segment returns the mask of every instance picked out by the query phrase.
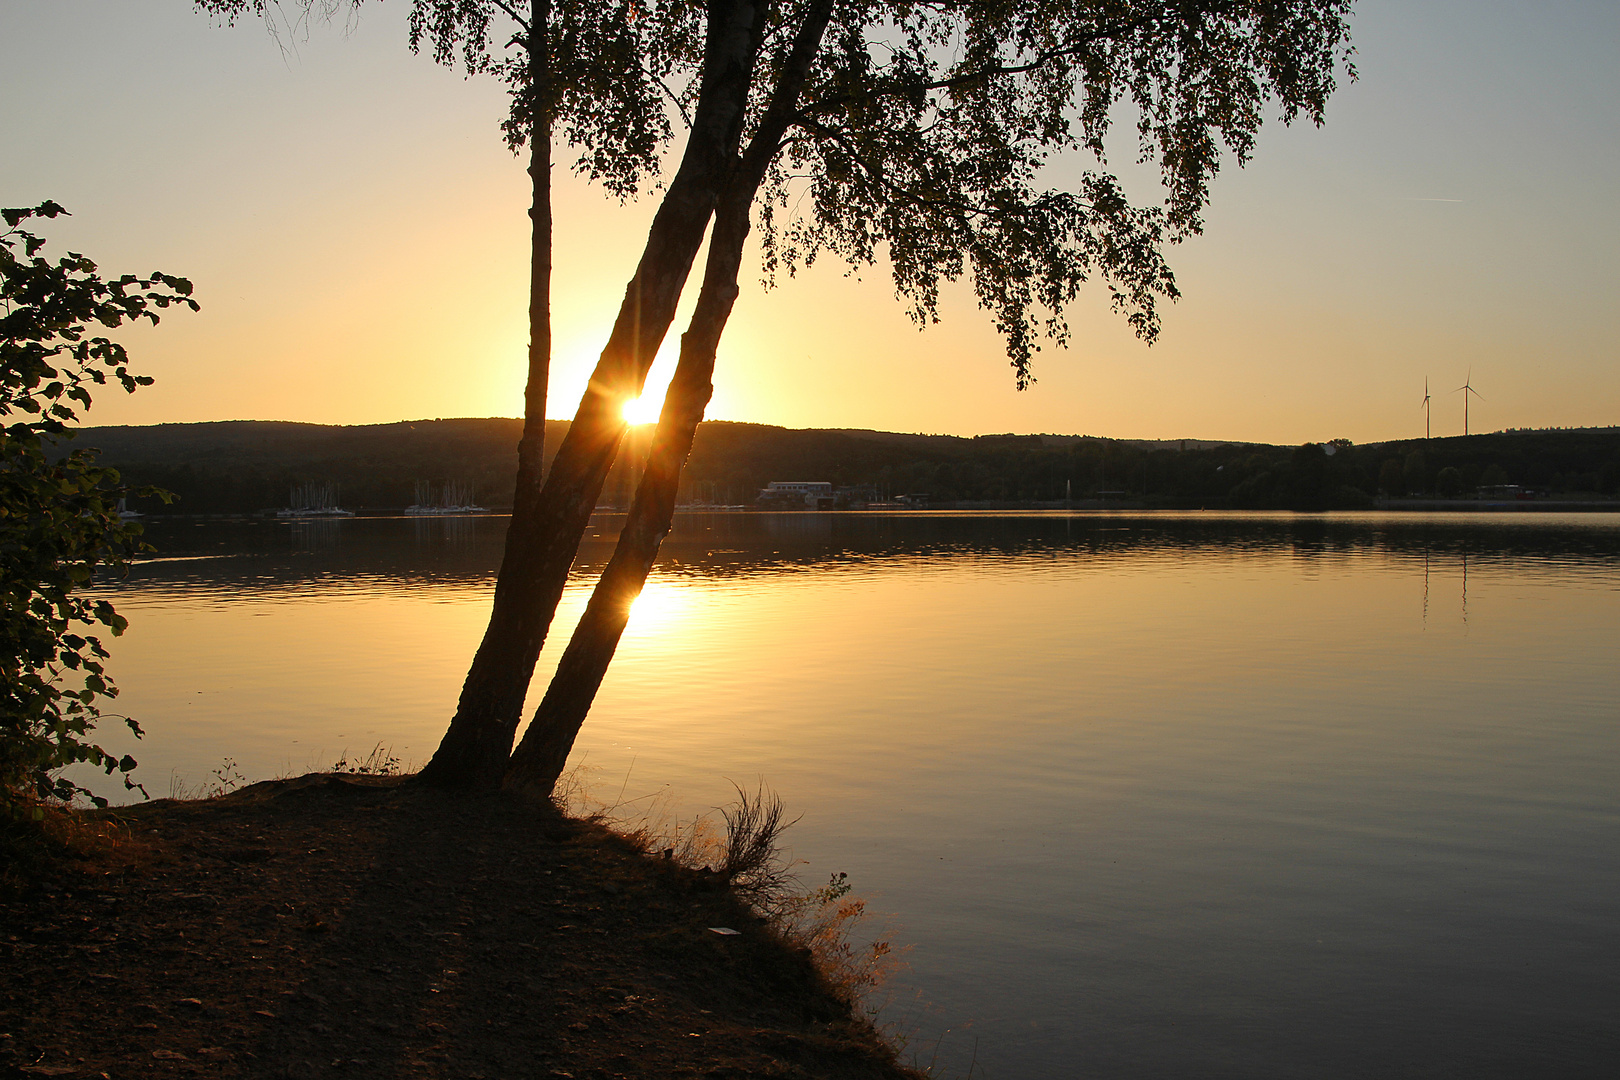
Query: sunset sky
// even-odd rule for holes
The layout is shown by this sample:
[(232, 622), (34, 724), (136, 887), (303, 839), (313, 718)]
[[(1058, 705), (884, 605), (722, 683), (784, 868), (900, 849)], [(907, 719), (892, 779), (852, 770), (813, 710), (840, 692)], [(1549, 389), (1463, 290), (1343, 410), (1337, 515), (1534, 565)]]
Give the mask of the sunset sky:
[[(1185, 298), (1166, 311), (1161, 343), (1145, 348), (1094, 293), (1075, 309), (1072, 347), (1039, 354), (1034, 388), (1016, 392), (999, 340), (964, 286), (949, 293), (941, 323), (920, 332), (907, 320), (881, 266), (854, 280), (830, 265), (766, 293), (751, 267), (721, 350), (710, 417), (808, 427), (859, 427), (960, 434), (1015, 431), (1299, 442), (1345, 436), (1359, 442), (1422, 435), (1424, 377), (1435, 394), (1434, 433), (1462, 432), (1461, 385), (1472, 369), (1472, 429), (1620, 424), (1620, 23), (1620, 4), (1362, 0), (1352, 21), (1361, 79), (1334, 97), (1325, 127), (1267, 125), (1250, 167), (1221, 174), (1203, 235), (1170, 253)], [(139, 368), (159, 381), (131, 398), (106, 391), (88, 418), (96, 424), (267, 418), (344, 424), (519, 413), (524, 370), (528, 178), (498, 137), (506, 97), (492, 80), (466, 80), (405, 48), (406, 0), (367, 3), (354, 25), (316, 25), (277, 46), (258, 22), (221, 28), (182, 0), (0, 0), (0, 204), (18, 207), (53, 197), (75, 215), (44, 227), (53, 251), (83, 250), (110, 272), (162, 270), (192, 277), (203, 309), (127, 335)], [(622, 206), (559, 170), (555, 363), (549, 416), (571, 416), (639, 252), (654, 199)], [(666, 380), (674, 358), (665, 350), (652, 381)]]

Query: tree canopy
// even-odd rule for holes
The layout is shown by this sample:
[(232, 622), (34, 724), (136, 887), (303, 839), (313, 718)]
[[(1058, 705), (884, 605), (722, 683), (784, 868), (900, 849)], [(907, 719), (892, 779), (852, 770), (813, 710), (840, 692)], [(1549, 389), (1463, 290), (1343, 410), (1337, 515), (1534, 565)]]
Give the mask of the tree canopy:
[[(821, 0), (710, 3), (711, 35), (728, 21), (765, 32), (728, 61), (748, 73), (746, 87), (715, 80), (708, 56), (699, 105), (744, 112), (743, 142), (707, 167), (713, 216), (703, 280), (628, 521), (534, 718), (507, 767), (506, 787), (549, 793), (604, 674), (671, 519), (680, 473), (711, 394), (715, 353), (738, 293), (737, 280), (756, 196), (762, 191), (765, 269), (795, 271), (826, 250), (858, 268), (886, 255), (897, 291), (919, 321), (936, 318), (940, 283), (967, 275), (1004, 338), (1018, 387), (1027, 387), (1040, 337), (1067, 342), (1066, 309), (1089, 279), (1100, 278), (1139, 336), (1151, 341), (1158, 332), (1157, 297), (1176, 295), (1163, 247), (1195, 232), (1224, 153), (1246, 161), (1269, 101), (1287, 122), (1304, 113), (1320, 123), (1339, 63), (1349, 64), (1343, 2), (1080, 3), (929, 3)], [(624, 424), (609, 420), (614, 396), (637, 393), (673, 307), (643, 312), (635, 286), (647, 273), (684, 276), (695, 247), (657, 259), (657, 222), (624, 310), (559, 456), (554, 499), (577, 508), (597, 496)], [(439, 753), (429, 770), (462, 783), (484, 782), (511, 737), (508, 724), (467, 708), (467, 693)], [(1165, 194), (1158, 204), (1132, 205), (1117, 177), (1103, 170), (1113, 113), (1133, 107), (1141, 160), (1157, 163)], [(559, 528), (532, 601), (546, 611), (537, 630), (543, 639), (572, 550), (586, 522), (576, 513)], [(1047, 168), (1072, 151), (1096, 160), (1069, 188), (1040, 186)], [(628, 318), (643, 336), (638, 352), (614, 347)], [(679, 176), (694, 164), (689, 142)]]
[[(1340, 66), (1353, 75), (1346, 22), (1349, 0), (1174, 2), (1043, 0), (1000, 3), (840, 2), (814, 74), (765, 182), (761, 219), (767, 271), (798, 269), (825, 251), (856, 267), (887, 259), (895, 286), (918, 320), (935, 320), (941, 282), (967, 276), (1002, 335), (1020, 388), (1032, 379), (1031, 359), (1042, 337), (1067, 344), (1065, 310), (1088, 280), (1099, 279), (1138, 335), (1151, 342), (1159, 333), (1158, 299), (1178, 296), (1164, 248), (1200, 231), (1212, 181), (1226, 159), (1247, 162), (1268, 108), (1286, 123), (1303, 116), (1320, 124)], [(1163, 197), (1134, 202), (1109, 166), (1111, 129), (1134, 120), (1137, 163), (1158, 166)]]

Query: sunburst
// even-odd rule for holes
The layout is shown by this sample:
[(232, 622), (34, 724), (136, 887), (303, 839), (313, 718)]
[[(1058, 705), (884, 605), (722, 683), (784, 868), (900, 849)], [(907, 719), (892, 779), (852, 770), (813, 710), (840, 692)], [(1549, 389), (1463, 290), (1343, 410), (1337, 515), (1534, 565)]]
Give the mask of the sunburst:
[(645, 394), (638, 398), (626, 401), (623, 406), (623, 415), (625, 420), (632, 425), (641, 425), (657, 423), (662, 402), (655, 397)]

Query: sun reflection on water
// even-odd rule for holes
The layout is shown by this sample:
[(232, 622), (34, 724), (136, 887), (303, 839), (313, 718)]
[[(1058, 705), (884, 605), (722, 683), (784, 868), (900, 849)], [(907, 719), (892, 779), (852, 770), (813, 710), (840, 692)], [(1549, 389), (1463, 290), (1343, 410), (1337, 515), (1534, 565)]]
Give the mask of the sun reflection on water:
[(656, 636), (666, 633), (688, 619), (697, 601), (692, 587), (671, 581), (654, 580), (648, 581), (639, 596), (632, 601), (631, 614), (627, 632), (642, 636)]

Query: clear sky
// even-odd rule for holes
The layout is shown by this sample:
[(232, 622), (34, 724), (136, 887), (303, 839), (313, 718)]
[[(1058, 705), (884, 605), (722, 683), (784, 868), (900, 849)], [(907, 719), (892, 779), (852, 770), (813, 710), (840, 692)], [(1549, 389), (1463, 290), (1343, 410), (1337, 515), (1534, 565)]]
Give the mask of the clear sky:
[[(1166, 311), (1160, 344), (1143, 347), (1094, 294), (1075, 310), (1072, 347), (1039, 354), (1035, 387), (1017, 393), (998, 338), (964, 286), (948, 294), (941, 323), (920, 333), (906, 318), (881, 267), (856, 281), (830, 265), (767, 293), (750, 272), (720, 352), (712, 419), (962, 434), (1015, 431), (1299, 442), (1345, 436), (1359, 442), (1422, 435), (1424, 377), (1435, 394), (1434, 433), (1461, 433), (1461, 383), (1473, 372), (1472, 429), (1620, 424), (1620, 6), (1606, 0), (1361, 0), (1352, 22), (1361, 78), (1334, 97), (1325, 127), (1267, 125), (1250, 167), (1221, 174), (1203, 235), (1170, 253), (1185, 297)], [(405, 0), (366, 3), (354, 25), (313, 26), (284, 53), (255, 21), (223, 29), (178, 0), (0, 0), (0, 205), (30, 205), (54, 197), (75, 215), (46, 227), (54, 249), (82, 250), (111, 272), (162, 270), (192, 277), (203, 309), (127, 335), (138, 368), (159, 380), (133, 397), (105, 391), (88, 419), (101, 424), (261, 418), (348, 423), (520, 413), (526, 328), (527, 176), (498, 138), (506, 99), (493, 81), (465, 80), (405, 48)], [(623, 206), (559, 172), (552, 417), (570, 416), (633, 268), (654, 201)], [(662, 356), (652, 381), (667, 380), (673, 357)]]

